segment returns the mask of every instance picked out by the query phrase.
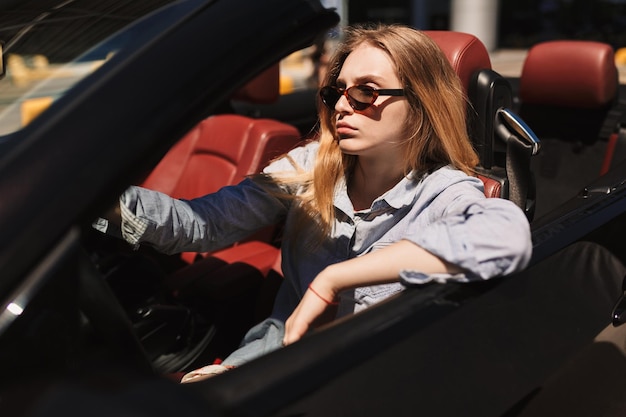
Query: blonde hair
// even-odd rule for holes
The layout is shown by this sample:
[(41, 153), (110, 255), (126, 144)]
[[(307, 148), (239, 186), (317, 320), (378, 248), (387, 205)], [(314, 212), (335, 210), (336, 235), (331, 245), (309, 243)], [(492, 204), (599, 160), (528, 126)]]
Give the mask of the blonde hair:
[[(401, 162), (405, 173), (424, 173), (441, 166), (449, 164), (471, 175), (478, 162), (478, 157), (468, 136), (466, 120), (466, 100), (461, 82), (445, 55), (432, 39), (420, 31), (401, 25), (378, 25), (373, 27), (357, 26), (346, 29), (344, 41), (339, 45), (329, 63), (329, 69), (322, 85), (335, 85), (343, 64), (348, 55), (361, 44), (366, 43), (381, 49), (391, 58), (404, 89), (409, 108), (406, 122), (405, 157)], [(319, 141), (320, 145), (313, 173), (301, 173), (292, 179), (281, 178), (282, 182), (298, 182), (306, 185), (306, 191), (299, 196), (303, 213), (299, 227), (303, 229), (305, 219), (316, 219), (324, 237), (330, 234), (335, 217), (333, 196), (335, 187), (342, 177), (350, 177), (358, 156), (344, 154), (338, 146), (335, 129), (335, 113), (323, 105), (318, 96), (318, 106), (320, 121)]]

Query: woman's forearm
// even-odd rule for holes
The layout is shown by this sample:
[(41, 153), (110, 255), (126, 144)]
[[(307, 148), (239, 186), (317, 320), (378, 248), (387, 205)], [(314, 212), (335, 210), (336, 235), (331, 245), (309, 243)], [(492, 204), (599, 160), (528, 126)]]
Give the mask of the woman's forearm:
[(286, 331), (284, 339), (284, 344), (292, 343), (301, 338), (314, 322), (326, 312), (335, 299), (338, 293), (346, 289), (398, 281), (401, 270), (414, 270), (426, 273), (453, 273), (461, 272), (460, 268), (446, 262), (412, 242), (404, 239), (389, 246), (359, 257), (328, 266), (313, 281), (300, 303), (286, 322)]
[(326, 296), (333, 298), (340, 292), (344, 290), (359, 287), (386, 283), (398, 281), (400, 272), (404, 270), (415, 270), (426, 274), (439, 273), (447, 273), (454, 274), (463, 271), (457, 266), (449, 263), (422, 248), (414, 243), (407, 240), (401, 240), (386, 247), (359, 257), (328, 266), (317, 276), (312, 284), (315, 290)]

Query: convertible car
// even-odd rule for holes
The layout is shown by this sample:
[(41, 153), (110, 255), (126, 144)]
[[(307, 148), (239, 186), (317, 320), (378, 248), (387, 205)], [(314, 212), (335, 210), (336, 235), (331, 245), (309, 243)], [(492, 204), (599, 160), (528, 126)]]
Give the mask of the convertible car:
[(246, 328), (267, 316), (276, 289), (280, 284), (279, 225), (217, 252), (163, 256), (147, 248), (134, 248), (93, 228), (129, 184), (140, 184), (184, 199), (210, 192), (258, 171), (270, 159), (315, 136), (315, 88), (279, 95), (280, 59), (321, 42), (339, 22), (337, 14), (313, 0), (176, 0), (69, 0), (0, 0), (0, 135), (0, 413), (15, 416), (89, 415), (222, 416), (453, 416), (624, 415), (626, 408), (626, 309), (624, 277), (626, 273), (626, 197), (621, 89), (611, 46), (595, 41), (553, 41), (531, 47), (520, 78), (508, 79), (493, 71), (487, 49), (473, 35), (444, 31), (427, 32), (443, 49), (467, 90), (470, 133), (481, 159), (477, 171), (489, 198), (509, 198), (525, 211), (532, 226), (534, 249), (531, 265), (521, 273), (475, 283), (428, 283), (411, 288), (367, 310), (313, 330), (300, 341), (219, 376), (193, 384), (178, 384), (182, 373), (224, 357), (235, 348)]

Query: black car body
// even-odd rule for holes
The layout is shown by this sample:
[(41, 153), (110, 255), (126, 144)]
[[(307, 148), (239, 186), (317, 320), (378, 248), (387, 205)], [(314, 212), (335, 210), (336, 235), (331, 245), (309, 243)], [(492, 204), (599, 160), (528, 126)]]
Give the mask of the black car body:
[[(375, 307), (316, 331), (297, 343), (213, 379), (181, 387), (155, 373), (120, 302), (94, 264), (87, 242), (93, 220), (109, 208), (125, 187), (145, 176), (179, 137), (226, 102), (237, 88), (288, 54), (309, 45), (338, 22), (337, 16), (314, 1), (298, 0), (264, 2), (191, 0), (175, 2), (96, 2), (78, 0), (71, 5), (78, 15), (59, 15), (59, 38), (85, 29), (68, 22), (102, 28), (99, 34), (105, 45), (119, 45), (114, 56), (70, 88), (30, 124), (0, 138), (0, 370), (0, 407), (16, 415), (79, 414), (90, 407), (93, 413), (151, 410), (157, 415), (293, 416), (298, 415), (434, 415), (506, 416), (556, 414), (600, 415), (607, 410), (623, 410), (626, 402), (625, 359), (618, 345), (597, 337), (611, 324), (613, 306), (621, 295), (626, 248), (621, 242), (624, 231), (626, 166), (620, 164), (588, 186), (585, 192), (533, 221), (534, 256), (530, 268), (514, 276), (467, 284), (433, 284), (409, 290)], [(0, 32), (4, 36), (27, 38), (55, 9), (53, 3), (42, 1), (19, 6), (18, 2), (2, 1), (4, 28), (20, 26), (4, 16), (32, 5), (31, 15), (24, 15), (30, 31)], [(85, 52), (77, 40), (48, 53), (75, 57)], [(118, 34), (112, 22), (140, 20)], [(28, 47), (2, 39), (6, 50)], [(87, 56), (102, 58), (97, 48)], [(98, 9), (98, 5), (111, 5), (114, 9)]]

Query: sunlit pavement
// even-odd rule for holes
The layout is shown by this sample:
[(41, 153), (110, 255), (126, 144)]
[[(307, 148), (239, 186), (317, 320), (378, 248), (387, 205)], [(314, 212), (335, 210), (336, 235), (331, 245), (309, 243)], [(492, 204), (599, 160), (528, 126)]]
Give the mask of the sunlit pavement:
[[(497, 50), (490, 53), (490, 57), (492, 62), (492, 68), (497, 72), (506, 77), (519, 77), (521, 74), (524, 60), (528, 52), (526, 49), (500, 49), (502, 50)], [(621, 85), (622, 84), (626, 84), (626, 65), (617, 65)]]
[(521, 74), (523, 63), (528, 51), (524, 49), (502, 49), (491, 52), (490, 55), (493, 70), (506, 77), (519, 77)]

